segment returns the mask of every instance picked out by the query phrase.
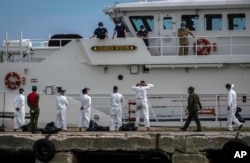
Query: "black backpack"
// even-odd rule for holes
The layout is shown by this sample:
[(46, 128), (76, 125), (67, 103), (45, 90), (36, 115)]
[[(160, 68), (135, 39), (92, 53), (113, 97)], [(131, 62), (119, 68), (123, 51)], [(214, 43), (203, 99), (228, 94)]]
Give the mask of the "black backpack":
[(44, 129), (45, 130), (41, 132), (44, 134), (50, 134), (59, 133), (57, 132), (63, 130), (58, 128), (57, 128), (54, 123), (55, 122), (51, 122), (47, 124), (46, 125)]

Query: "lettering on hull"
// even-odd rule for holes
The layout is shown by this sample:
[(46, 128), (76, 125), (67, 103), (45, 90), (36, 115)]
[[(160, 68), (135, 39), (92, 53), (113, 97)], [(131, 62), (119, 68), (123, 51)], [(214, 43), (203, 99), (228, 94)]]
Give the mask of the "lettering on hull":
[(114, 45), (110, 46), (93, 46), (90, 48), (94, 51), (131, 51), (136, 49), (137, 47), (133, 45)]

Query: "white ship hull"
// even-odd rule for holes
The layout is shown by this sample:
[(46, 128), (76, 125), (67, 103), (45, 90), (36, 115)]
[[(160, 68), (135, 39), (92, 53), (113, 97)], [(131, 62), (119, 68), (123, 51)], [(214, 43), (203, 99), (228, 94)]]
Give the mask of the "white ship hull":
[[(2, 46), (3, 61), (0, 65), (0, 77), (2, 81), (0, 84), (1, 99), (0, 100), (4, 104), (0, 108), (6, 112), (13, 112), (12, 101), (13, 96), (18, 92), (17, 88), (12, 90), (6, 87), (5, 79), (8, 72), (15, 72), (25, 79), (18, 87), (24, 88), (26, 93), (30, 92), (33, 85), (37, 86), (38, 92), (42, 95), (41, 102), (41, 115), (39, 119), (40, 127), (51, 121), (55, 121), (55, 97), (58, 88), (66, 89), (66, 94), (70, 100), (68, 111), (68, 120), (69, 126), (77, 126), (80, 103), (78, 100), (82, 87), (88, 87), (91, 89), (90, 94), (93, 99), (93, 106), (92, 119), (97, 121), (101, 126), (109, 126), (109, 120), (110, 96), (114, 85), (118, 86), (119, 90), (125, 97), (123, 112), (123, 120), (129, 121), (128, 108), (135, 109), (127, 103), (135, 99), (131, 86), (142, 80), (155, 85), (148, 93), (152, 125), (161, 126), (180, 126), (186, 118), (186, 109), (187, 88), (191, 86), (195, 87), (195, 91), (200, 95), (204, 109), (214, 109), (215, 114), (200, 114), (203, 126), (214, 126), (218, 127), (225, 126), (225, 122), (227, 111), (226, 92), (225, 83), (231, 83), (235, 84), (235, 89), (238, 94), (238, 104), (242, 109), (241, 115), (249, 120), (250, 116), (250, 110), (249, 99), (250, 89), (249, 85), (250, 77), (250, 43), (249, 29), (250, 23), (246, 20), (246, 30), (230, 32), (232, 31), (225, 30), (215, 32), (209, 31), (194, 31), (196, 38), (190, 38), (189, 56), (179, 56), (178, 53), (179, 46), (177, 41), (173, 44), (168, 44), (168, 40), (178, 40), (176, 33), (181, 16), (179, 11), (174, 12), (170, 9), (172, 14), (163, 14), (163, 17), (167, 15), (175, 15), (176, 20), (173, 33), (175, 35), (167, 35), (167, 33), (158, 36), (162, 31), (158, 29), (162, 24), (155, 20), (155, 30), (150, 33), (150, 46), (149, 50), (145, 47), (144, 43), (141, 39), (134, 37), (136, 33), (133, 28), (128, 16), (135, 16), (147, 14), (158, 15), (160, 21), (161, 9), (145, 7), (145, 13), (141, 10), (143, 4), (137, 6), (138, 12), (135, 9), (132, 4), (127, 6), (118, 5), (107, 9), (105, 13), (114, 18), (114, 12), (118, 11), (115, 9), (128, 10), (126, 14), (119, 12), (116, 13), (118, 17), (122, 17), (130, 30), (126, 39), (74, 39), (66, 45), (61, 47), (47, 47), (49, 46), (32, 47), (32, 51), (17, 46), (11, 51), (11, 47), (4, 42)], [(197, 55), (194, 50), (193, 42), (201, 38), (206, 38), (211, 42), (211, 51), (209, 55)], [(239, 8), (244, 8), (240, 11), (245, 14), (247, 20), (250, 16), (249, 3), (245, 2), (245, 8), (238, 5), (234, 8), (230, 5), (233, 11), (238, 11)], [(200, 12), (203, 16), (206, 12), (211, 13), (211, 3), (207, 9), (203, 3)], [(214, 10), (223, 14), (227, 14), (231, 10), (227, 9), (222, 11), (215, 8)], [(193, 14), (196, 10), (183, 7), (186, 11), (185, 12)], [(17, 52), (15, 48), (19, 48), (20, 53)], [(31, 46), (28, 42), (25, 46)], [(216, 43), (216, 47), (212, 45), (212, 43)], [(111, 9), (113, 12), (109, 13)], [(94, 118), (101, 118), (98, 120)]]

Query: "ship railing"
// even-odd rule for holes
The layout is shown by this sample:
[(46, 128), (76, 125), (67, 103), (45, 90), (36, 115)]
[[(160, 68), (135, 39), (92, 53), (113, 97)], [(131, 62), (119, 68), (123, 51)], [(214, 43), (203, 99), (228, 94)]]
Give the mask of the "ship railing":
[[(153, 94), (148, 94), (150, 121), (159, 122), (173, 121), (177, 121), (182, 122), (187, 118), (188, 112), (186, 108), (188, 95), (186, 94), (163, 94), (159, 95)], [(207, 121), (225, 121), (227, 116), (227, 94), (199, 94), (201, 103), (203, 107), (201, 112), (199, 112), (199, 119)], [(0, 105), (0, 118), (12, 118), (13, 114), (13, 99), (17, 93), (4, 92), (0, 92), (0, 103), (3, 105)], [(89, 94), (92, 98), (92, 107), (108, 115), (111, 107), (111, 102), (110, 95), (107, 94), (105, 95)], [(238, 107), (242, 108), (241, 115), (244, 119), (249, 120), (250, 118), (250, 96), (245, 94), (238, 93), (237, 97), (237, 101)], [(135, 95), (131, 94), (123, 94), (124, 98), (123, 105), (123, 121), (128, 120), (129, 116), (129, 109), (135, 109), (135, 105), (131, 106), (134, 108), (129, 108), (129, 102), (136, 100)], [(79, 95), (75, 94), (66, 95), (79, 101)], [(48, 101), (40, 101), (41, 106), (43, 102), (45, 103)], [(28, 110), (27, 111), (27, 117), (29, 117)], [(27, 94), (24, 95), (27, 96)]]
[[(229, 36), (225, 35), (209, 36), (203, 35), (205, 36), (198, 36), (198, 35), (194, 38), (189, 36), (189, 50), (188, 54), (196, 56), (201, 55), (224, 55), (228, 56), (243, 55), (249, 55), (250, 47), (250, 35), (239, 35)], [(34, 55), (33, 50), (38, 49), (42, 49), (57, 50), (63, 47), (61, 42), (65, 41), (74, 40), (74, 39), (30, 39), (23, 39), (22, 32), (19, 39), (16, 39), (17, 41), (19, 40), (19, 44), (17, 44), (17, 47), (4, 46), (4, 43), (1, 47), (6, 62), (25, 61), (29, 62), (34, 60), (36, 56)], [(149, 50), (152, 56), (178, 56), (180, 47), (179, 42), (179, 37), (173, 36), (169, 36), (167, 37), (150, 37), (149, 39), (150, 43)], [(56, 46), (49, 46), (49, 40), (58, 41), (60, 45)], [(29, 40), (32, 44), (27, 44), (26, 51), (21, 40)], [(14, 41), (8, 38), (7, 33), (6, 35), (5, 42), (10, 41)], [(39, 54), (38, 58), (44, 59), (48, 56), (40, 56)], [(12, 49), (16, 53), (12, 54), (9, 50)], [(87, 37), (83, 39), (88, 39)], [(18, 54), (19, 56), (15, 58)]]
[[(250, 35), (239, 35), (229, 36), (225, 35), (209, 36), (203, 35), (205, 36), (198, 36), (192, 37), (190, 36), (188, 37), (189, 41), (189, 45), (187, 46), (189, 49), (188, 55), (192, 55), (197, 55), (195, 56), (202, 55), (248, 55), (250, 50)], [(152, 55), (153, 56), (158, 55), (163, 56), (167, 56), (178, 55), (179, 53), (179, 48), (181, 47), (179, 44), (179, 38), (181, 37), (173, 36), (170, 36), (166, 37), (149, 37), (149, 41), (150, 43), (149, 48)], [(158, 53), (159, 49), (161, 51)]]
[[(182, 94), (184, 95), (171, 94), (157, 95), (149, 94), (148, 99), (150, 118), (151, 121), (159, 122), (164, 121), (184, 121), (187, 117), (188, 113), (187, 106), (187, 101), (188, 95)], [(199, 94), (202, 105), (202, 109), (198, 113), (202, 119), (211, 121), (221, 121), (226, 120), (227, 112), (227, 94)], [(136, 99), (134, 95), (129, 94), (125, 94), (123, 104), (123, 121), (129, 121), (129, 119), (135, 118), (135, 112), (136, 106)], [(109, 115), (109, 113), (111, 106), (110, 95), (105, 95), (101, 96), (97, 95), (91, 95), (92, 99), (92, 107), (97, 109)], [(238, 100), (237, 98), (238, 106), (242, 108), (242, 113), (245, 117), (250, 118), (250, 110), (249, 112), (250, 105), (249, 101), (250, 97), (244, 94), (238, 94)]]
[[(61, 48), (67, 43), (73, 40), (76, 40), (76, 38), (63, 38), (57, 39), (53, 38), (41, 39), (25, 39), (22, 32), (20, 32), (20, 37), (16, 39), (12, 39), (8, 37), (8, 33), (6, 31), (5, 36), (5, 38), (3, 42), (0, 47), (1, 57), (4, 62), (19, 62), (26, 61), (30, 62), (34, 58), (33, 53), (34, 55), (34, 50), (42, 49), (57, 50)], [(53, 45), (49, 45), (49, 41), (54, 42), (52, 41), (56, 42), (56, 45), (52, 44)], [(46, 57), (48, 56), (44, 56), (44, 60)], [(43, 56), (38, 56), (41, 57)]]

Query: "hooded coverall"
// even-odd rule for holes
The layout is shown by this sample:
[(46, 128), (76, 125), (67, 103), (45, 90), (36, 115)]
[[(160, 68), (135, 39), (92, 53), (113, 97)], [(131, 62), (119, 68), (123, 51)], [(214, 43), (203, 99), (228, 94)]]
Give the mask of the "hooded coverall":
[(114, 92), (111, 96), (111, 101), (110, 118), (110, 125), (109, 129), (110, 131), (114, 131), (115, 129), (115, 125), (117, 121), (117, 125), (118, 129), (122, 126), (122, 103), (123, 95), (117, 92)]
[(227, 122), (227, 126), (228, 130), (233, 131), (232, 122), (233, 122), (238, 126), (242, 125), (242, 123), (238, 121), (238, 120), (235, 115), (237, 106), (237, 95), (235, 91), (233, 89), (233, 85), (230, 90), (228, 92), (228, 106), (229, 110), (228, 111)]
[(91, 97), (89, 95), (85, 94), (81, 94), (80, 97), (81, 102), (82, 106), (83, 109), (81, 110), (80, 117), (78, 125), (79, 129), (80, 128), (84, 127), (89, 128), (90, 121), (91, 111)]
[(135, 91), (136, 95), (136, 116), (135, 127), (137, 127), (139, 126), (140, 118), (141, 114), (143, 114), (144, 122), (145, 127), (150, 127), (149, 120), (149, 111), (147, 97), (147, 90), (154, 86), (153, 84), (147, 84), (147, 86), (139, 86), (133, 85), (132, 88)]
[(18, 94), (14, 99), (14, 111), (15, 109), (14, 114), (14, 129), (18, 129), (22, 126), (25, 125), (25, 96), (22, 94)]
[(57, 112), (56, 117), (56, 124), (57, 128), (61, 128), (66, 131), (67, 129), (67, 125), (66, 112), (68, 104), (68, 102), (67, 98), (63, 95), (62, 94), (56, 97), (56, 99)]

